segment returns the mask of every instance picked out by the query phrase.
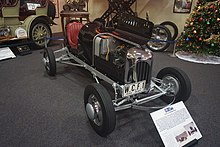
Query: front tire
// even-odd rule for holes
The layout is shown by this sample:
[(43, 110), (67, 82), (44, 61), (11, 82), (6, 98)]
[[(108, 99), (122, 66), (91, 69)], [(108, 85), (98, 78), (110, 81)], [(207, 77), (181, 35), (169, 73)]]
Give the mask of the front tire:
[(41, 48), (45, 47), (45, 42), (46, 40), (46, 44), (48, 45), (50, 40), (48, 39), (46, 39), (45, 41), (45, 37), (47, 38), (51, 38), (52, 36), (52, 32), (50, 27), (47, 22), (43, 19), (41, 18), (37, 18), (39, 19), (34, 20), (32, 24), (31, 24), (29, 36), (32, 41), (33, 41), (34, 45), (36, 45), (36, 48)]
[(51, 48), (45, 48), (43, 55), (43, 60), (46, 71), (49, 76), (55, 76), (56, 74), (56, 63), (55, 56)]
[(85, 88), (84, 95), (84, 103), (87, 115), (87, 116), (92, 127), (95, 131), (98, 134), (103, 137), (105, 137), (111, 133), (114, 129), (116, 124), (116, 117), (114, 108), (112, 102), (112, 100), (109, 94), (105, 88), (100, 84), (95, 83), (90, 85), (89, 85)]
[(161, 99), (168, 104), (173, 102), (174, 103), (181, 101), (185, 102), (186, 101), (187, 101), (190, 96), (191, 92), (191, 83), (189, 78), (184, 71), (174, 67), (166, 67), (159, 71), (158, 75), (157, 73), (157, 78), (162, 80), (162, 84), (161, 82), (159, 85), (162, 89), (166, 89), (167, 93), (165, 95), (161, 96)]

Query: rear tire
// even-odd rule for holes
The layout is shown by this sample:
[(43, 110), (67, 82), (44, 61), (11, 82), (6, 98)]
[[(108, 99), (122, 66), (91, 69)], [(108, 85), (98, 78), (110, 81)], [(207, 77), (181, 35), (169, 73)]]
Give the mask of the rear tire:
[(54, 54), (52, 50), (53, 49), (47, 48), (45, 48), (43, 55), (43, 59), (45, 68), (48, 75), (51, 76), (55, 76), (56, 74), (56, 62)]
[[(159, 71), (158, 75), (157, 73), (157, 78), (162, 80), (163, 82), (157, 85), (159, 86), (163, 89), (164, 89), (168, 88), (167, 92), (168, 93), (160, 97), (165, 102), (169, 104), (170, 103), (173, 101), (175, 103), (181, 101), (185, 102), (186, 101), (187, 101), (190, 96), (191, 92), (191, 83), (189, 78), (184, 71), (174, 67), (166, 67)], [(170, 87), (170, 88), (167, 87), (171, 86)], [(175, 101), (174, 99), (175, 97)]]
[(173, 41), (177, 38), (178, 34), (178, 28), (175, 23), (174, 23), (170, 21), (165, 21), (163, 22), (159, 25), (164, 25), (165, 26), (170, 30), (171, 34), (171, 40), (173, 40)]
[(169, 29), (162, 25), (154, 25), (154, 27), (152, 32), (152, 36), (150, 40), (150, 41), (147, 42), (146, 46), (151, 50), (157, 52), (161, 52), (167, 49), (170, 45), (170, 43), (165, 41), (170, 41), (171, 39), (171, 34), (169, 30)]

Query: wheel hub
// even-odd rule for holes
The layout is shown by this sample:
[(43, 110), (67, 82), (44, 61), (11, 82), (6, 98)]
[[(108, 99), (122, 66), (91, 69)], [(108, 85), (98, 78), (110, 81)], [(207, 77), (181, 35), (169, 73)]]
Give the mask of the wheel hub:
[(97, 126), (101, 126), (103, 122), (103, 117), (101, 108), (100, 104), (97, 99), (94, 95), (90, 95), (88, 101), (88, 103), (86, 105), (86, 111), (87, 115), (91, 121), (92, 120)]
[[(48, 31), (46, 26), (43, 24), (37, 24), (33, 29), (33, 34), (32, 32), (33, 40), (34, 40), (36, 44), (40, 45), (40, 46), (45, 44), (45, 42), (44, 37), (48, 37), (48, 35), (49, 31)], [(47, 41), (48, 43), (48, 40)]]
[(180, 88), (179, 86), (179, 82), (175, 77), (169, 76), (167, 76), (163, 78), (163, 82), (166, 86), (168, 88), (167, 91), (167, 95), (172, 96), (178, 95), (177, 94)]
[(92, 105), (88, 103), (87, 102), (86, 108), (86, 112), (89, 118), (89, 119), (94, 120), (95, 116), (95, 112)]
[(43, 59), (44, 66), (48, 66), (47, 65), (49, 62), (48, 58), (46, 57), (44, 58)]
[(48, 56), (45, 56), (43, 59), (43, 63), (47, 70), (50, 70), (49, 64), (49, 60)]
[(36, 33), (38, 34), (36, 35), (38, 39), (43, 39), (45, 35), (43, 34), (42, 30), (38, 30), (40, 31)]
[(159, 40), (161, 39), (159, 38), (161, 38), (158, 34), (155, 38)]

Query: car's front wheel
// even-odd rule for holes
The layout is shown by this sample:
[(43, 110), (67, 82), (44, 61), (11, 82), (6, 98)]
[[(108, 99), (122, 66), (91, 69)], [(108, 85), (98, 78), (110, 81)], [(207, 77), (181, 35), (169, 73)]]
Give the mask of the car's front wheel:
[(187, 101), (190, 96), (191, 92), (191, 83), (189, 78), (184, 71), (181, 70), (175, 67), (166, 67), (159, 71), (158, 75), (157, 73), (157, 78), (162, 80), (161, 81), (158, 85), (167, 92), (166, 93), (166, 94), (162, 96), (161, 97), (162, 100), (167, 103), (175, 103), (181, 101), (185, 102), (186, 101)]
[(100, 84), (95, 83), (90, 85), (89, 85), (85, 88), (84, 95), (84, 103), (87, 115), (87, 116), (92, 127), (95, 131), (99, 135), (104, 137), (111, 133), (114, 129), (116, 124), (116, 117), (115, 112), (110, 95), (109, 94), (105, 88)]

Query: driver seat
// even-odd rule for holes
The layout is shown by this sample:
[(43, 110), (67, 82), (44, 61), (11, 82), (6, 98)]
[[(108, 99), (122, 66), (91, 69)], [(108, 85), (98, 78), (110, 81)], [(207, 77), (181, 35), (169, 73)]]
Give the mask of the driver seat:
[(77, 49), (78, 45), (78, 36), (79, 32), (83, 25), (82, 23), (78, 22), (74, 22), (67, 24), (66, 29), (67, 39), (69, 44), (71, 48), (76, 49)]

